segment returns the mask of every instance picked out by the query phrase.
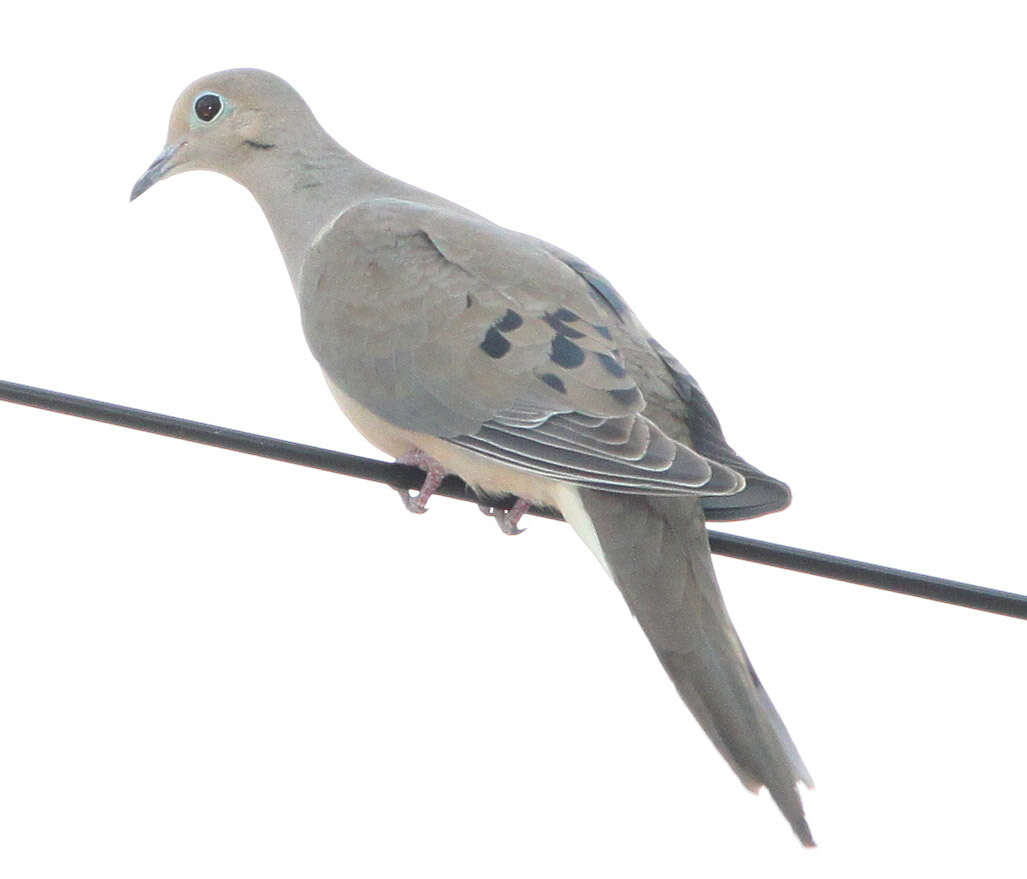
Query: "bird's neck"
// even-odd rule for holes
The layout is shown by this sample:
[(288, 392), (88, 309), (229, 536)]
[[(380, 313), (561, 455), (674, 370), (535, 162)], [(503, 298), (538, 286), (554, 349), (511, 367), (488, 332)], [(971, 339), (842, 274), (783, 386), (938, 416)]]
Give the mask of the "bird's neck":
[(367, 165), (345, 150), (321, 131), (318, 137), (305, 138), (304, 145), (282, 144), (247, 146), (252, 151), (245, 162), (239, 164), (232, 176), (252, 193), (268, 219), (295, 287), (298, 281), (304, 255), (318, 234), (345, 209), (373, 195), (390, 194), (388, 182), (392, 179)]

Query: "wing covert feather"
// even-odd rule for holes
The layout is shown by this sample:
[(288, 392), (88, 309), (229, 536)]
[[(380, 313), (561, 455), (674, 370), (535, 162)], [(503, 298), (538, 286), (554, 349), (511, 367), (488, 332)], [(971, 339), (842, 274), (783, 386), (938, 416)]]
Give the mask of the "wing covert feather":
[(647, 400), (622, 346), (635, 341), (611, 321), (610, 288), (598, 274), (588, 277), (538, 240), (506, 230), (471, 215), (395, 199), (379, 199), (345, 210), (317, 240), (302, 270), (300, 288), (301, 316), (310, 347), (330, 379), (351, 397), (397, 427), (437, 436), (515, 467), (570, 482), (620, 492), (674, 494), (732, 494), (744, 487), (744, 478), (730, 468), (710, 461), (673, 438), (642, 413)]

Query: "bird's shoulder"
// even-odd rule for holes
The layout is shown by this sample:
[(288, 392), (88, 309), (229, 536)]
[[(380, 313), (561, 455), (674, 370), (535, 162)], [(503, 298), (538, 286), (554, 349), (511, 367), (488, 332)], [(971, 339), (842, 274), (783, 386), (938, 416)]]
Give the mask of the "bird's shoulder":
[(563, 258), (563, 253), (540, 240), (500, 226), (475, 214), (447, 204), (434, 204), (396, 197), (380, 197), (359, 202), (340, 212), (312, 242), (301, 274), (303, 289), (318, 283), (346, 287), (352, 295), (362, 283), (391, 293), (415, 283), (422, 297), (445, 297), (467, 288), (472, 279), (479, 288), (479, 300), (499, 307), (506, 300), (516, 303), (528, 313), (539, 316), (562, 305), (597, 323), (613, 316), (585, 277)]

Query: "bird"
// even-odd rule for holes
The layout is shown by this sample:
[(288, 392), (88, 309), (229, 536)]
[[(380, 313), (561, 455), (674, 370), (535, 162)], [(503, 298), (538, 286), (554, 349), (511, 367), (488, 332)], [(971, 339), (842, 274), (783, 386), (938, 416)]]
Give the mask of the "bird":
[[(405, 508), (420, 515), (447, 473), (464, 479), (505, 534), (520, 534), (519, 520), (533, 506), (557, 510), (589, 548), (621, 592), (682, 700), (744, 786), (755, 793), (765, 786), (802, 844), (814, 846), (797, 784), (813, 787), (812, 779), (750, 661), (728, 615), (712, 564), (705, 520), (745, 518), (781, 509), (791, 502), (788, 486), (747, 463), (728, 444), (713, 409), (690, 372), (648, 332), (612, 284), (585, 261), (540, 239), (495, 224), (466, 208), (380, 172), (343, 148), (325, 131), (299, 93), (281, 77), (258, 69), (232, 69), (204, 76), (188, 86), (173, 104), (165, 146), (132, 189), (131, 201), (164, 178), (195, 169), (222, 173), (250, 191), (270, 224), (297, 296), (303, 332), (339, 407), (363, 436), (387, 455), (425, 471), (420, 492), (400, 491)], [(515, 499), (509, 509), (498, 508), (498, 498)]]

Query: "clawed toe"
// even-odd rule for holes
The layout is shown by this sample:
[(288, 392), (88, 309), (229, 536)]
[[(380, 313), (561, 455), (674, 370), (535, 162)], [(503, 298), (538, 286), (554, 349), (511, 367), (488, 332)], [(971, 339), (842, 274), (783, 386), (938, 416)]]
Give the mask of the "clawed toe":
[(396, 491), (400, 496), (406, 509), (410, 512), (416, 514), (422, 514), (427, 512), (427, 501), (422, 499), (423, 491), (416, 494), (411, 494), (407, 489), (400, 489)]
[(496, 508), (491, 510), (491, 514), (496, 520), (501, 531), (506, 535), (513, 536), (523, 533), (525, 529), (517, 527), (520, 519), (531, 507), (530, 501), (522, 498), (518, 498), (512, 508), (508, 510)]
[(419, 449), (414, 449), (397, 459), (397, 463), (418, 467), (426, 472), (425, 478), (419, 492), (413, 495), (406, 489), (396, 489), (409, 513), (422, 514), (427, 511), (427, 502), (439, 487), (446, 475), (445, 469), (436, 459)]
[[(439, 487), (446, 475), (446, 471), (439, 462), (423, 451), (416, 448), (397, 459), (397, 463), (418, 467), (426, 472), (424, 481), (419, 492), (412, 494), (408, 489), (396, 489), (405, 507), (410, 513), (421, 514), (427, 512), (427, 502)], [(488, 503), (485, 495), (480, 494), (479, 511), (483, 514), (494, 518), (503, 534), (513, 536), (525, 532), (518, 525), (521, 518), (531, 507), (531, 502), (519, 496), (509, 510), (495, 507)]]
[(495, 510), (492, 514), (496, 520), (500, 529), (505, 535), (514, 536), (523, 533), (525, 529), (519, 528), (511, 519), (507, 510)]

